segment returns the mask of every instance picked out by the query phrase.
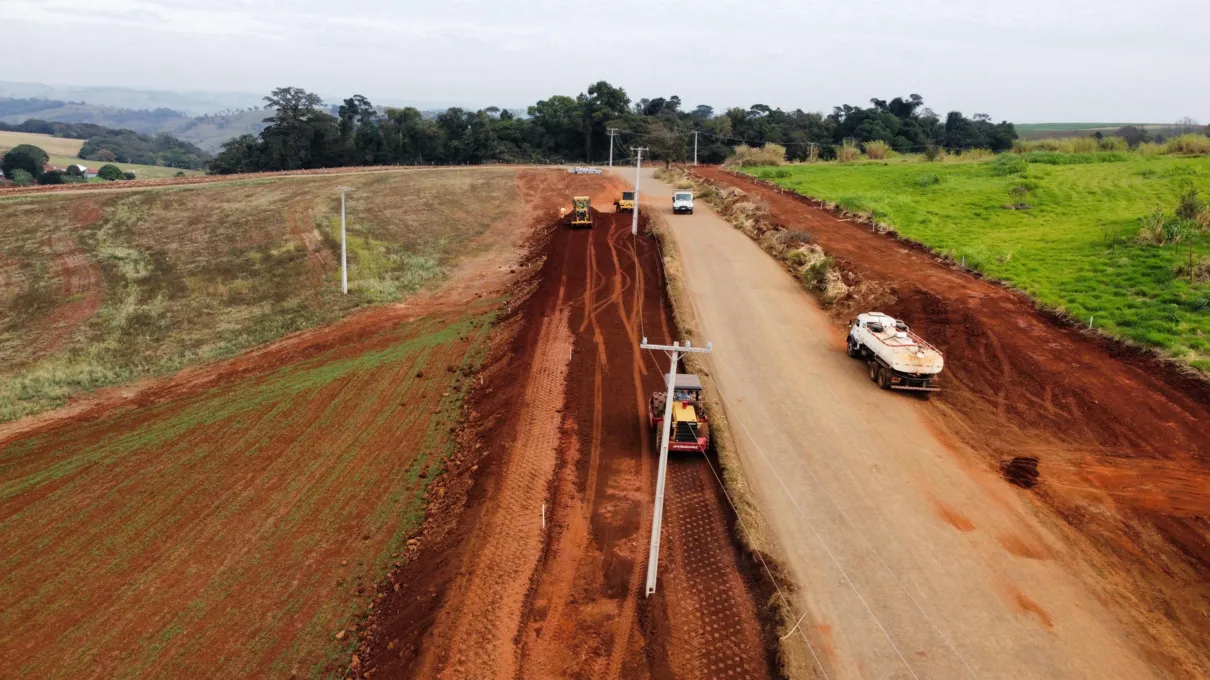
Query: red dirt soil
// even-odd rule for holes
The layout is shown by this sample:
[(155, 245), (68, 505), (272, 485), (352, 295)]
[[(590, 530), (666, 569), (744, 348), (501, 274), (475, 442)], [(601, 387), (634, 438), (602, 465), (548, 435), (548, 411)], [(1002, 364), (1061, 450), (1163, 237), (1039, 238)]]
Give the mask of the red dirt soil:
[[(663, 366), (637, 348), (640, 337), (671, 338), (658, 252), (652, 239), (630, 237), (630, 216), (599, 212), (593, 230), (568, 230), (551, 214), (547, 237), (536, 245), (531, 294), (503, 326), (516, 334), (485, 373), (479, 400), (472, 405), (469, 423), (483, 422), (463, 439), (463, 448), (480, 451), (477, 464), (460, 484), (467, 489), (461, 520), (426, 532), (426, 550), (382, 587), (387, 596), (369, 623), (371, 635), (358, 653), (350, 675), (389, 677), (770, 677), (775, 640), (761, 627), (753, 582), (746, 574), (729, 530), (731, 521), (711, 471), (701, 456), (671, 460), (659, 589), (651, 599), (642, 597), (657, 459), (653, 435), (645, 420), (647, 397), (661, 386)], [(549, 177), (534, 177), (535, 190), (550, 191)], [(598, 206), (612, 198), (608, 191), (593, 197)]]
[[(920, 407), (952, 449), (1009, 474), (1037, 464), (1036, 486), (1017, 492), (1035, 495), (1070, 541), (1062, 559), (1082, 559), (1104, 575), (1097, 587), (1157, 663), (1179, 678), (1210, 675), (1210, 621), (1204, 614), (1210, 606), (1210, 383), (1150, 354), (1080, 331), (1039, 310), (1022, 294), (974, 276), (914, 245), (836, 217), (808, 198), (714, 167), (699, 167), (693, 171), (706, 180), (740, 188), (767, 202), (773, 220), (784, 227), (807, 231), (818, 245), (862, 279), (889, 287), (897, 301), (883, 311), (904, 319), (947, 355), (944, 391)], [(1009, 538), (1005, 549), (1034, 556), (1036, 549)], [(1015, 481), (1024, 488), (1032, 485), (1032, 479)]]

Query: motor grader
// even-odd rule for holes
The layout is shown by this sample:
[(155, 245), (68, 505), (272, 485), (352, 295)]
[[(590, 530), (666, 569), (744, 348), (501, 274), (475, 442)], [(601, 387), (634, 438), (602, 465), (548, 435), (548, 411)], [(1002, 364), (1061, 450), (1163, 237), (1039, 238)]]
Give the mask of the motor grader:
[(589, 196), (577, 196), (572, 198), (572, 208), (567, 217), (569, 227), (574, 228), (584, 227), (590, 229), (593, 225), (593, 219)]
[[(709, 445), (710, 436), (708, 419), (705, 415), (700, 378), (693, 374), (682, 374), (678, 373), (675, 377), (672, 395), (674, 399), (668, 449), (672, 451), (705, 452)], [(667, 397), (666, 390), (653, 393), (649, 403), (649, 423), (655, 434), (657, 452), (659, 448)]]

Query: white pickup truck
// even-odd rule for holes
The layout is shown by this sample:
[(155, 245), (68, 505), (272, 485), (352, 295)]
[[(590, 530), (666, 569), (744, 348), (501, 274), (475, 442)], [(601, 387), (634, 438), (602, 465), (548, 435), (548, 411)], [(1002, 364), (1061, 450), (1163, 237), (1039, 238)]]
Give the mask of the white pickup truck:
[(685, 213), (692, 214), (694, 209), (693, 198), (693, 193), (686, 191), (675, 191), (673, 197), (673, 210), (674, 214)]
[(905, 323), (880, 312), (868, 312), (859, 315), (851, 324), (847, 340), (847, 350), (850, 357), (863, 359), (868, 362), (869, 377), (883, 389), (935, 392), (940, 390), (935, 379), (944, 367), (944, 358), (940, 351), (909, 330)]

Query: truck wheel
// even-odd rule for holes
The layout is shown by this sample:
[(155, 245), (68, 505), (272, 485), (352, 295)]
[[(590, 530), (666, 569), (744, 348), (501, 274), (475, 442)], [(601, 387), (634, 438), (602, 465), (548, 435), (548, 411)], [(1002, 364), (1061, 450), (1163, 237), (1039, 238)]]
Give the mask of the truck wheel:
[(886, 369), (880, 367), (878, 374), (878, 379), (877, 381), (880, 388), (884, 390), (889, 390), (891, 386), (890, 374)]
[(859, 346), (854, 343), (850, 339), (846, 341), (847, 349), (847, 355), (851, 358), (858, 358), (861, 354)]
[(868, 363), (868, 372), (870, 380), (877, 382), (880, 368), (875, 360), (870, 360)]

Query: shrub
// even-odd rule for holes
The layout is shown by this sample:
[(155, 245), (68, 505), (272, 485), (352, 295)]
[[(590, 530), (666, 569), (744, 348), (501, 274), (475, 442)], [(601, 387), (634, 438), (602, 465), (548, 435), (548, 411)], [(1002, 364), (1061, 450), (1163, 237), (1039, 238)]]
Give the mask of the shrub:
[(1142, 155), (1148, 157), (1161, 155), (1167, 153), (1167, 149), (1166, 145), (1152, 142), (1143, 142), (1138, 145), (1135, 150)]
[(34, 182), (34, 176), (26, 170), (18, 168), (13, 171), (12, 181), (18, 186), (31, 186)]
[(133, 172), (122, 172), (122, 176), (124, 180), (135, 180), (137, 175)]
[(881, 160), (887, 158), (891, 150), (890, 145), (881, 140), (875, 140), (865, 143), (865, 153), (868, 158), (875, 160)]
[(26, 171), (35, 178), (40, 176), (49, 158), (45, 151), (38, 147), (27, 144), (22, 144), (14, 147), (7, 152), (0, 161), (0, 170), (6, 178), (13, 179), (14, 172), (19, 169)]
[(64, 174), (69, 177), (84, 177), (85, 173), (81, 166), (77, 164), (72, 165), (68, 166)]
[(724, 166), (741, 167), (764, 166), (775, 166), (784, 164), (786, 150), (783, 146), (767, 142), (763, 147), (755, 147), (743, 145), (734, 148), (733, 154), (724, 162)]
[(116, 166), (111, 164), (107, 164), (98, 169), (98, 178), (107, 181), (114, 181), (122, 179), (122, 170)]
[[(174, 177), (184, 177), (186, 176), (184, 172), (183, 171), (179, 171), (174, 174)], [(689, 187), (681, 187), (679, 182), (676, 188), (691, 188)]]
[(57, 170), (51, 170), (53, 171), (45, 172), (38, 176), (38, 183), (44, 185), (53, 185), (64, 184), (64, 173)]
[(851, 162), (857, 160), (861, 155), (856, 143), (851, 140), (845, 140), (842, 145), (834, 146), (837, 161), (843, 163)]
[(1108, 151), (1125, 152), (1129, 150), (1129, 145), (1124, 138), (1113, 136), (1108, 136), (1099, 140), (1098, 146), (1101, 151)]
[(1022, 156), (1013, 154), (1000, 154), (990, 165), (992, 174), (998, 176), (1007, 176), (1017, 174), (1023, 174), (1027, 169), (1027, 164)]
[(1161, 208), (1157, 207), (1153, 212), (1143, 218), (1141, 227), (1137, 237), (1141, 243), (1161, 246), (1178, 243), (1184, 239), (1200, 230), (1200, 225), (1196, 222), (1178, 217), (1165, 215)]
[(1167, 153), (1191, 154), (1202, 155), (1210, 154), (1210, 137), (1198, 134), (1186, 134), (1168, 139), (1165, 145)]
[(1070, 153), (1094, 153), (1099, 150), (1099, 145), (1098, 140), (1094, 137), (1077, 137), (1071, 138), (1070, 145)]
[(940, 184), (942, 180), (938, 174), (934, 173), (926, 173), (918, 176), (916, 180), (917, 185), (921, 187), (927, 187)]
[(1178, 204), (1174, 214), (1182, 220), (1197, 221), (1199, 217), (1206, 209), (1206, 203), (1200, 199), (1197, 188), (1189, 182), (1184, 190), (1178, 199)]
[(924, 154), (925, 158), (930, 162), (935, 162), (939, 160), (944, 160), (945, 152), (943, 148), (937, 145), (930, 145), (926, 147)]

